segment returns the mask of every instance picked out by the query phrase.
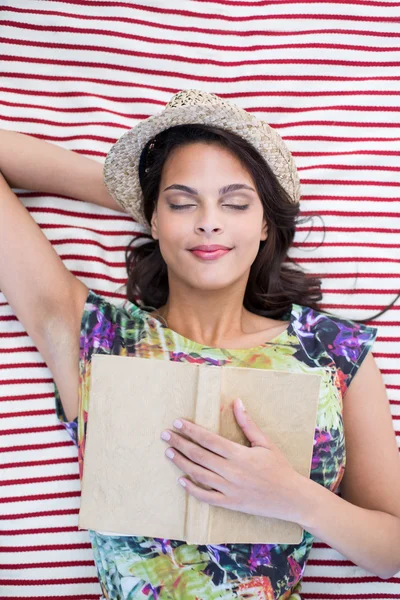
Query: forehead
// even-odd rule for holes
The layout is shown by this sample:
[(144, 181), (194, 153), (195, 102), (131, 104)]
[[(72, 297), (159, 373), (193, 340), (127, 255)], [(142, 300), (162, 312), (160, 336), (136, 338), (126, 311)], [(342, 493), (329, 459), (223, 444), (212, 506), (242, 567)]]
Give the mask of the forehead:
[(199, 180), (207, 173), (220, 182), (223, 178), (236, 176), (241, 175), (242, 180), (250, 183), (251, 177), (246, 167), (232, 151), (216, 143), (193, 142), (193, 143), (182, 145), (173, 149), (169, 155), (164, 165), (162, 176), (164, 180), (179, 177), (187, 177)]

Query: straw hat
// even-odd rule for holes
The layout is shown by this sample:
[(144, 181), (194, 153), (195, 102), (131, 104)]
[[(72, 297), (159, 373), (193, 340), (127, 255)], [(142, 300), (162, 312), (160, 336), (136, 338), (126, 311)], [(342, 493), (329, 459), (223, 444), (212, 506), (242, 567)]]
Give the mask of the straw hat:
[(139, 167), (143, 168), (142, 152), (147, 143), (159, 133), (173, 126), (185, 124), (204, 124), (217, 126), (237, 134), (252, 144), (264, 158), (291, 199), (294, 204), (300, 201), (300, 183), (295, 163), (289, 150), (278, 133), (266, 123), (229, 101), (225, 100), (214, 94), (199, 90), (188, 89), (176, 93), (161, 112), (142, 121), (119, 138), (109, 151), (106, 157), (103, 171), (105, 184), (112, 197), (138, 222), (151, 230), (143, 212), (143, 197), (139, 175)]

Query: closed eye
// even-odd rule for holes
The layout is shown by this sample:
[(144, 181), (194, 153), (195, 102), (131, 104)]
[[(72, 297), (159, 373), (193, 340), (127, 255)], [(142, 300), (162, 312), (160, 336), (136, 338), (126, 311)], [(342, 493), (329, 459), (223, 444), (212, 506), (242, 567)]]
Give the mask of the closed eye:
[[(169, 204), (169, 207), (173, 210), (179, 210), (184, 209), (191, 206), (196, 206), (195, 204), (181, 205)], [(249, 206), (249, 204), (243, 205), (232, 205), (226, 204), (222, 206), (227, 206), (235, 209), (242, 210), (246, 210)]]

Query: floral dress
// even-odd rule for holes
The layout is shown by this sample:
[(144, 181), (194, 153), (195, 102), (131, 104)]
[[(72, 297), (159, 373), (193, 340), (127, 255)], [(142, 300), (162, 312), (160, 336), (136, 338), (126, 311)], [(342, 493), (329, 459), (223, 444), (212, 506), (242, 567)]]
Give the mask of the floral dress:
[[(283, 319), (288, 321), (287, 329), (270, 341), (253, 348), (228, 350), (204, 346), (180, 335), (127, 299), (118, 307), (89, 289), (81, 322), (79, 372), (79, 415), (74, 421), (67, 421), (58, 390), (55, 385), (56, 414), (77, 446), (80, 478), (83, 473), (91, 375), (91, 357), (96, 353), (185, 362), (222, 367), (226, 365), (319, 374), (321, 381), (310, 478), (333, 492), (337, 491), (345, 470), (346, 458), (343, 418), (343, 396), (376, 338), (377, 328), (336, 317), (294, 303)], [(300, 600), (301, 581), (314, 538), (305, 530), (301, 542), (295, 545), (261, 544), (190, 545), (180, 540), (124, 535), (88, 530), (92, 546), (103, 599), (214, 600), (245, 598), (252, 600)]]

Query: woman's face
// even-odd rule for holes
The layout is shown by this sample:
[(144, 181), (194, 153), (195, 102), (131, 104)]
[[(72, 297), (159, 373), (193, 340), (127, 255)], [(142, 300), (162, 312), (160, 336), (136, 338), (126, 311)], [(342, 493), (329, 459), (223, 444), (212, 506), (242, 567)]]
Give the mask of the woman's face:
[[(169, 156), (163, 168), (157, 205), (152, 217), (152, 236), (159, 241), (160, 251), (168, 267), (169, 280), (177, 279), (196, 289), (212, 290), (221, 289), (243, 278), (248, 279), (250, 268), (258, 252), (260, 241), (267, 238), (267, 226), (263, 216), (262, 204), (250, 175), (237, 158), (228, 150), (212, 143), (197, 142), (176, 148)], [(213, 244), (224, 245), (232, 250), (213, 260), (204, 260), (189, 250), (195, 246)], [(222, 192), (221, 188), (238, 183), (243, 189)], [(173, 189), (179, 185), (192, 189)]]

